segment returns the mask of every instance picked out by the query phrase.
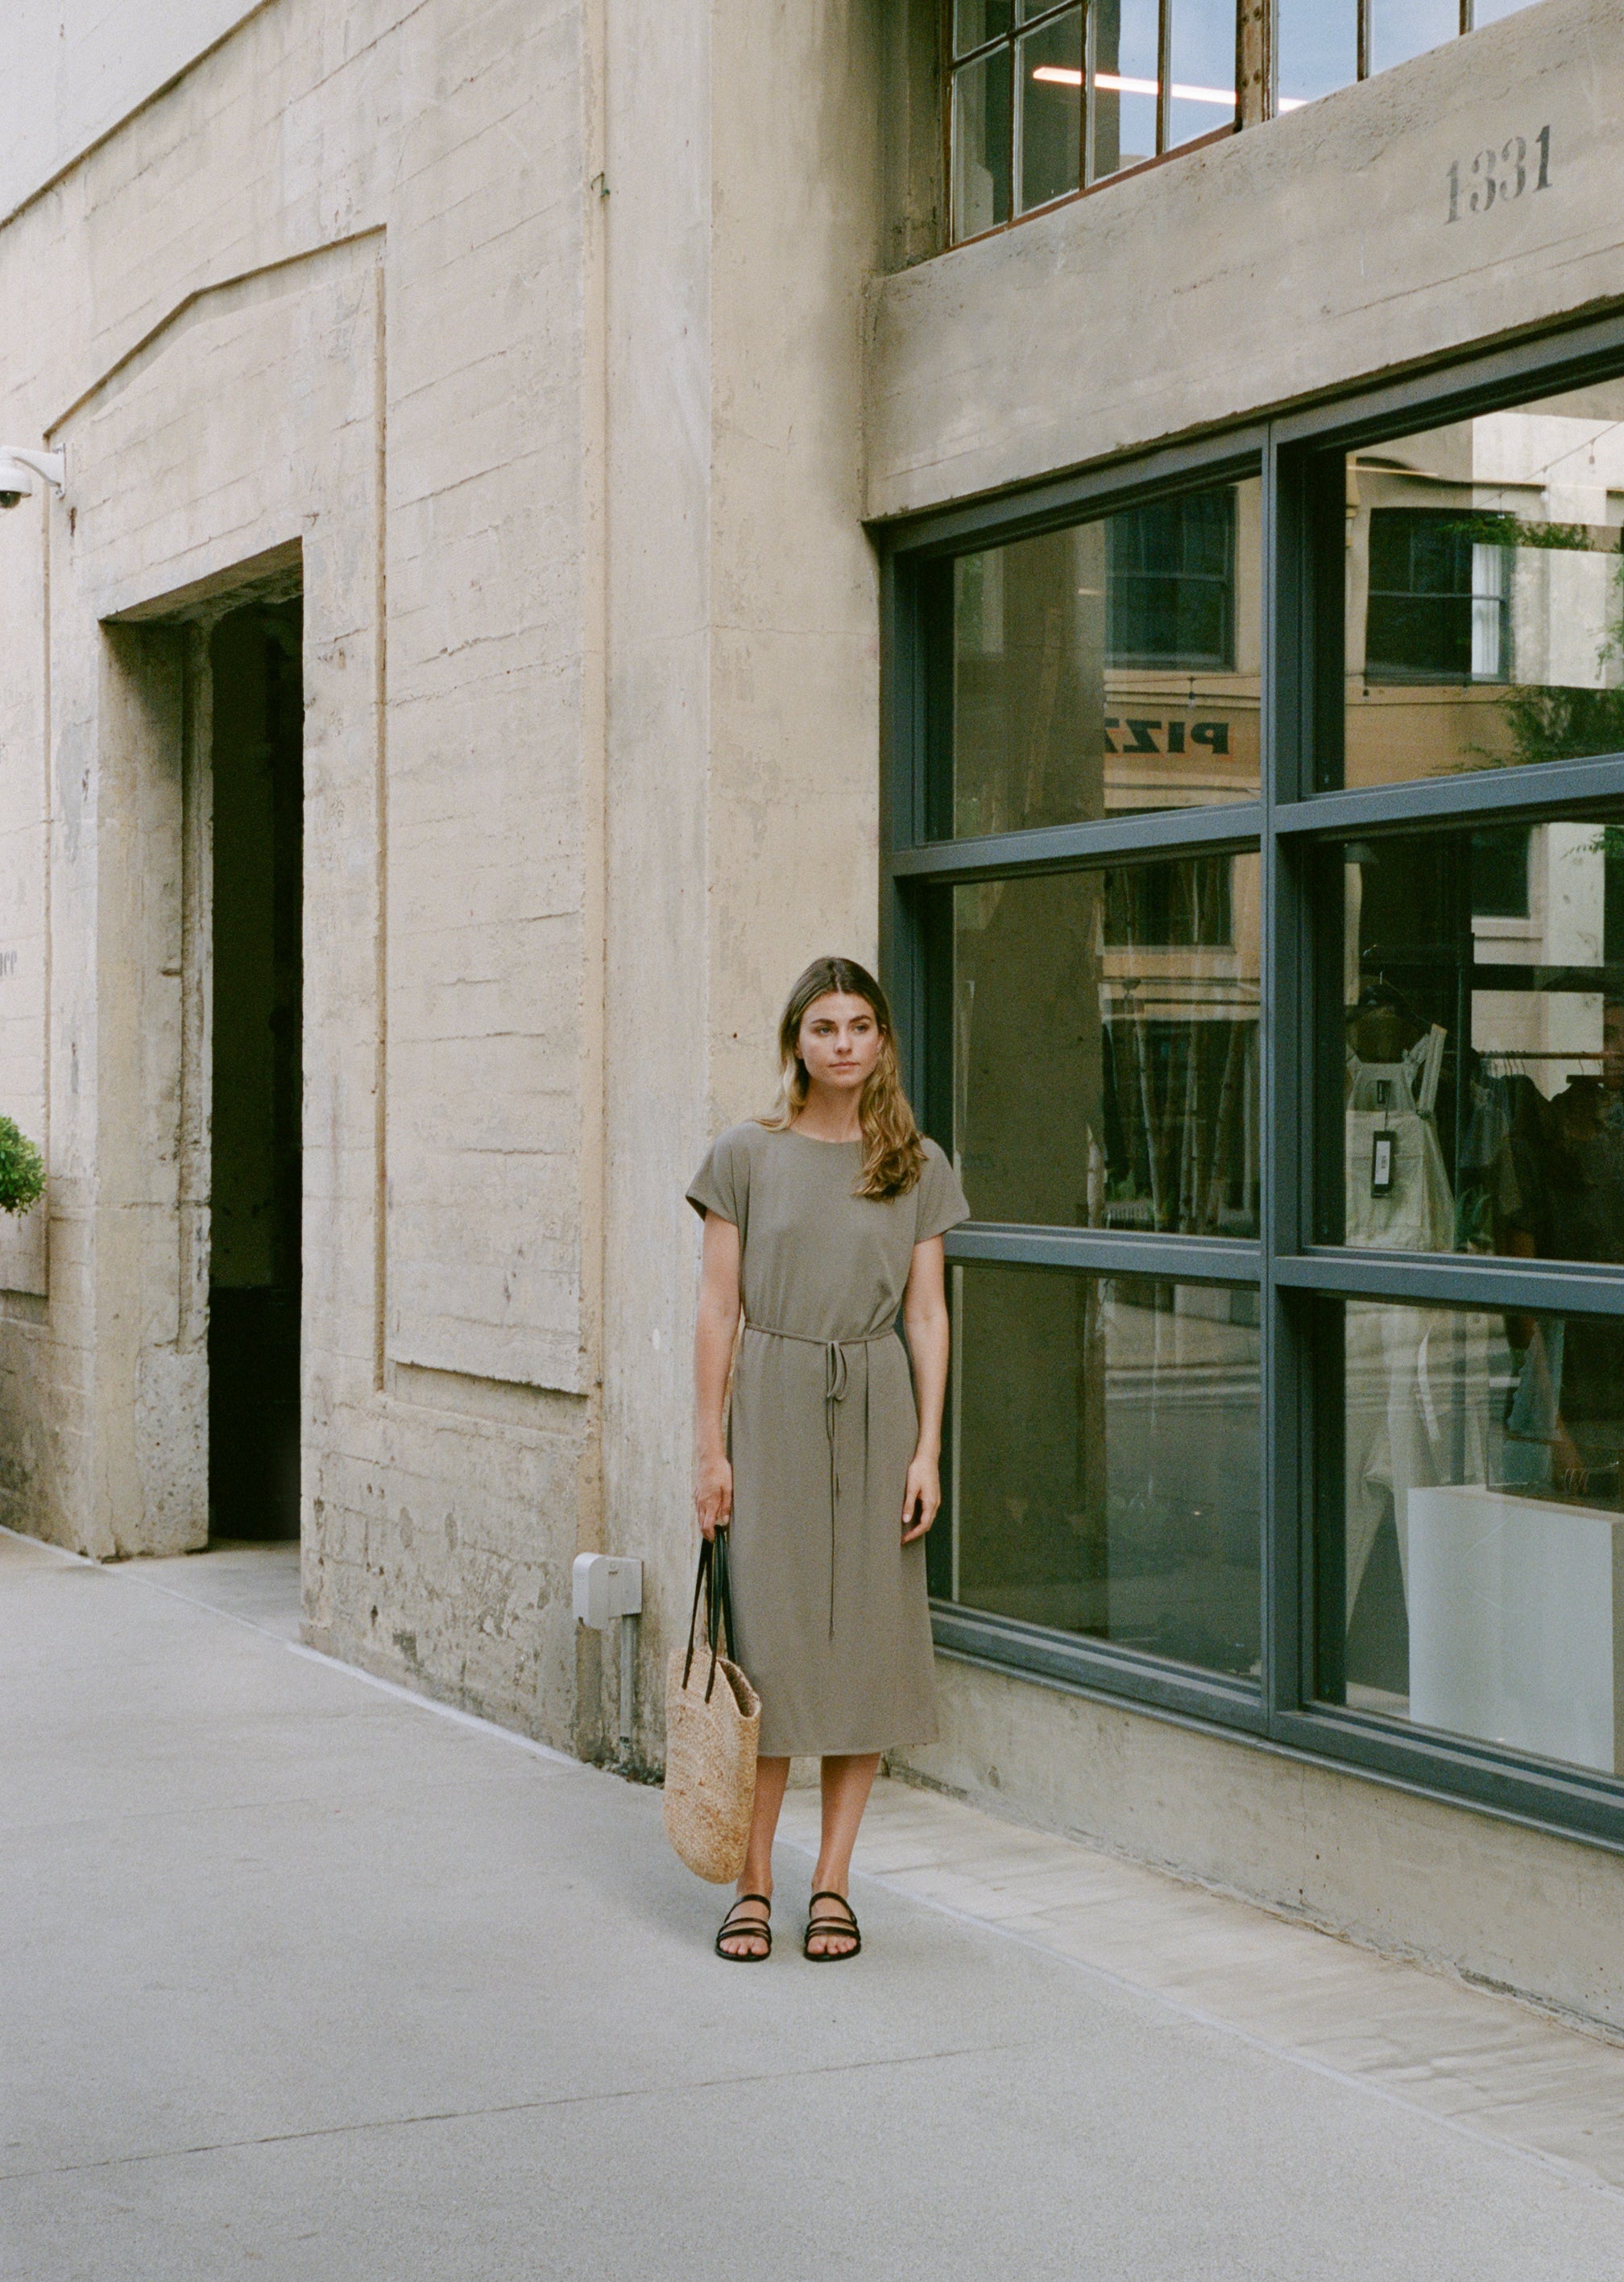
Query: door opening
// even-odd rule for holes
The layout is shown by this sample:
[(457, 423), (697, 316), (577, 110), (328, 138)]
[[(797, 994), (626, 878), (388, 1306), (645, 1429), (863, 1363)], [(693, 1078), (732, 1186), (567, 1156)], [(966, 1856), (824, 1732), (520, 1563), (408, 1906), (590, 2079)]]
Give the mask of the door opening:
[(301, 604), (297, 602), (245, 606), (219, 621), (209, 645), (213, 695), (211, 1215), (209, 1313), (209, 1496), (211, 1540), (297, 1538), (299, 1525), (302, 984), (302, 710)]

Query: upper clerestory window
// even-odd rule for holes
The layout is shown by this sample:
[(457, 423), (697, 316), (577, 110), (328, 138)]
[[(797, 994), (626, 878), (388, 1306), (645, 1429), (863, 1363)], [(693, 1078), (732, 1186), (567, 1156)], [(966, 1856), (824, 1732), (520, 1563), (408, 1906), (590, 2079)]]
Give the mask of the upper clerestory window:
[(1235, 110), (1235, 0), (1092, 0), (1092, 4), (1044, 6), (1041, 0), (951, 0), (951, 121), (953, 237), (960, 242), (1210, 133), (1233, 127)]
[[(1534, 0), (1275, 0), (1266, 49), (1253, 10), (1223, 0), (944, 0), (952, 243), (975, 237), (1162, 156), (1231, 130), (1238, 124), (1237, 58), (1254, 50), (1247, 122), (1293, 109), (1532, 4)], [(1266, 93), (1261, 59), (1271, 58)]]
[(1287, 110), (1410, 59), (1463, 34), (1500, 19), (1532, 4), (1532, 0), (1276, 0), (1274, 49), (1277, 112)]

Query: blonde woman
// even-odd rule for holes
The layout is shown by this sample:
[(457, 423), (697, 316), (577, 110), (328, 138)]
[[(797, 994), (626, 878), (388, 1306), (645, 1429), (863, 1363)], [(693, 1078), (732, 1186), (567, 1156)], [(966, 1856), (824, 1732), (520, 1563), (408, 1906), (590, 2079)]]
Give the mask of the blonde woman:
[[(923, 1541), (940, 1507), (939, 1451), (949, 1350), (942, 1235), (969, 1215), (957, 1176), (937, 1145), (920, 1135), (901, 1087), (890, 1014), (880, 985), (853, 960), (818, 959), (794, 984), (779, 1028), (783, 1085), (773, 1114), (722, 1133), (687, 1194), (704, 1220), (703, 1277), (695, 1339), (695, 1509), (704, 1535), (728, 1528), (738, 1657), (763, 1700), (755, 1810), (745, 1871), (715, 1945), (731, 1961), (764, 1961), (771, 1952), (772, 1849), (792, 1754), (821, 1757), (822, 1832), (803, 1953), (817, 1962), (855, 1958), (861, 1938), (847, 1891), (852, 1848), (883, 1750), (934, 1740), (933, 1668)], [(733, 1362), (730, 1421), (723, 1411)]]

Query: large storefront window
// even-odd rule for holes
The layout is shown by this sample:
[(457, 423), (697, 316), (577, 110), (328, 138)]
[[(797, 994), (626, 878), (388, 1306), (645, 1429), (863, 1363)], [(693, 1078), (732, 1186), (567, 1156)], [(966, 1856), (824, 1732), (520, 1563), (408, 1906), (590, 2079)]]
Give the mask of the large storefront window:
[(1624, 810), (1547, 817), (1533, 824), (1383, 835), (1330, 850), (1319, 893), (1327, 915), (1340, 899), (1344, 1007), (1341, 1036), (1330, 1036), (1320, 1083), (1340, 1103), (1344, 1144), (1340, 1178), (1324, 1184), (1321, 1239), (1389, 1249), (1624, 1264)]
[(1323, 1439), (1341, 1441), (1340, 1464), (1329, 1473), (1319, 1508), (1318, 1687), (1325, 1699), (1610, 1774), (1624, 1773), (1624, 1324), (1613, 1318), (1348, 1301), (1340, 1307), (1340, 1338), (1326, 1340), (1327, 1378), (1340, 1365), (1342, 1398)]
[(1229, 802), (1257, 794), (1261, 602), (1259, 485), (1254, 480), (1199, 490), (1062, 530), (961, 556), (953, 563), (951, 755), (944, 834), (975, 836), (1115, 814)]
[(952, 1295), (956, 1344), (951, 1573), (944, 1595), (957, 1603), (1228, 1673), (1255, 1679), (1259, 1652), (1258, 1511), (1259, 1330), (1253, 1293), (1132, 1277), (1103, 1277), (1028, 1268), (953, 1267)]
[(916, 521), (893, 554), (897, 750), (888, 949), (927, 1123), (956, 1161), (975, 1218), (947, 1238), (955, 1338), (944, 1514), (929, 1550), (938, 1641), (962, 1656), (1154, 1704), (1427, 1788), (1624, 1843), (1624, 325), (1510, 377), (1505, 362), (1291, 419), (1139, 469), (1067, 480), (977, 520)]
[(1257, 1231), (1259, 912), (1257, 858), (1229, 855), (969, 885), (952, 893), (954, 1153), (976, 1217), (991, 1221), (1255, 1237)]
[(1326, 739), (1321, 782), (1353, 786), (1598, 755), (1624, 748), (1624, 385), (1614, 381), (1371, 445), (1345, 454), (1346, 548), (1343, 734)]

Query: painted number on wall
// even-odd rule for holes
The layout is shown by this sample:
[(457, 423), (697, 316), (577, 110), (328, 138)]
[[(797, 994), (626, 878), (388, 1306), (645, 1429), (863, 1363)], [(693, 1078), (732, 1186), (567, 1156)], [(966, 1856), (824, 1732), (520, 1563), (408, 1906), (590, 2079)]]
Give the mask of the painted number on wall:
[(1522, 196), (1525, 190), (1536, 191), (1550, 187), (1550, 126), (1546, 125), (1531, 139), (1517, 134), (1510, 137), (1500, 151), (1483, 150), (1468, 162), (1455, 160), (1448, 169), (1449, 224), (1469, 213), (1482, 213)]

